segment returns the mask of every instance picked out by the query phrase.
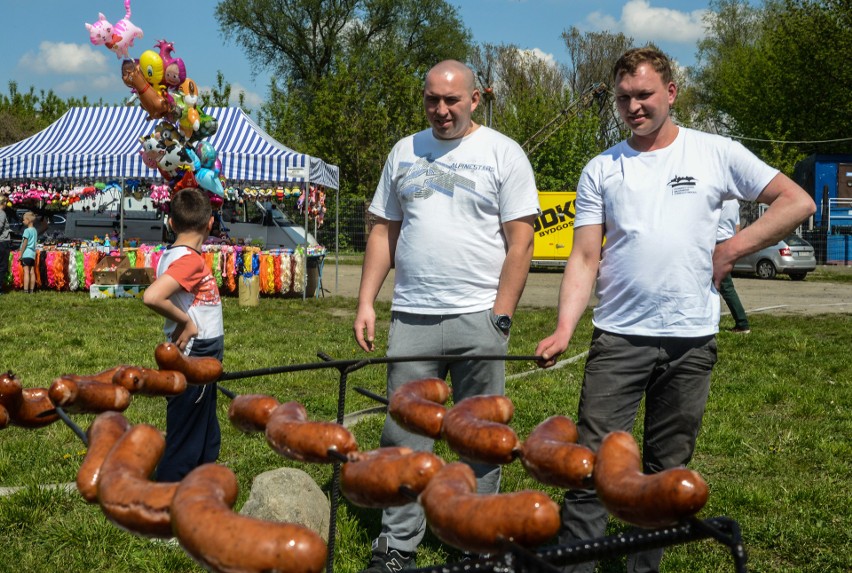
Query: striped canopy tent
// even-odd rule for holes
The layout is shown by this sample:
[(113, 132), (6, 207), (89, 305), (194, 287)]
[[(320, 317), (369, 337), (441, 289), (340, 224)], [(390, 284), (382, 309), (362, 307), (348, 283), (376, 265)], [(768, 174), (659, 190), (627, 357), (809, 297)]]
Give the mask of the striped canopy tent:
[[(158, 171), (147, 167), (142, 160), (140, 137), (152, 133), (158, 121), (146, 121), (147, 112), (140, 107), (92, 107), (71, 109), (46, 129), (24, 140), (0, 149), (0, 180), (33, 179), (73, 179), (85, 180), (126, 178), (143, 179), (163, 179)], [(218, 120), (218, 128), (215, 134), (207, 139), (217, 151), (222, 165), (222, 174), (229, 183), (240, 182), (250, 183), (283, 182), (318, 184), (339, 190), (339, 169), (317, 158), (296, 152), (275, 140), (238, 108), (211, 107), (204, 110)]]

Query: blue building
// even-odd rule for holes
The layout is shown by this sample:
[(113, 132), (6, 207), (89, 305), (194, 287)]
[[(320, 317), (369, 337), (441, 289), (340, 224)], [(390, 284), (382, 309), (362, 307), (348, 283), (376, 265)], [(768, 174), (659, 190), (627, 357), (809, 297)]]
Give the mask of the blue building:
[(797, 163), (794, 169), (793, 179), (811, 195), (817, 207), (811, 228), (803, 233), (804, 238), (814, 245), (818, 263), (847, 265), (852, 264), (852, 155), (830, 154), (814, 154)]

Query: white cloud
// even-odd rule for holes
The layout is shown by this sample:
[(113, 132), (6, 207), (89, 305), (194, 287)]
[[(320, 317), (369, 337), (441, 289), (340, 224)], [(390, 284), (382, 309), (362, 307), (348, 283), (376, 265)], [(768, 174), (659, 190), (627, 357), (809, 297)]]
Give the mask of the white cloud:
[[(81, 75), (102, 74), (109, 71), (109, 62), (108, 55), (85, 44), (78, 44), (44, 41), (39, 44), (38, 52), (25, 52), (18, 62), (20, 68), (40, 74), (54, 74)], [(119, 65), (115, 64), (115, 73), (120, 75)]]
[[(237, 82), (230, 82), (231, 92), (229, 104), (235, 106), (239, 106), (239, 96), (240, 92), (244, 92), (244, 98), (245, 106), (253, 110), (258, 110), (265, 101), (263, 96), (250, 90)], [(199, 85), (200, 92), (212, 92), (213, 85)], [(210, 105), (210, 102), (205, 102), (205, 105)]]
[(667, 42), (693, 44), (704, 36), (705, 32), (703, 17), (707, 14), (707, 10), (697, 10), (686, 12), (673, 9), (653, 6), (646, 0), (629, 0), (622, 8), (620, 20), (599, 12), (591, 13), (586, 19), (586, 26), (595, 30), (615, 32), (622, 32), (640, 42), (651, 41), (656, 43)]
[(540, 59), (548, 64), (553, 66), (557, 65), (556, 59), (554, 55), (550, 53), (545, 52), (538, 48), (534, 48), (529, 50), (519, 50), (520, 54), (526, 55)]

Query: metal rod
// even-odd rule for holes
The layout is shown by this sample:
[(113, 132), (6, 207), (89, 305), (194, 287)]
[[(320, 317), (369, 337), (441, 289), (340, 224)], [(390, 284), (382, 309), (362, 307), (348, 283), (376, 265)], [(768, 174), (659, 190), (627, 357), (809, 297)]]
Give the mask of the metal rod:
[(236, 398), (237, 397), (236, 393), (221, 385), (217, 383), (216, 385), (219, 391), (230, 399), (232, 400)]
[(389, 405), (389, 400), (385, 397), (374, 393), (364, 388), (355, 386), (357, 387), (353, 387), (353, 390), (365, 396), (385, 405)]
[(61, 407), (55, 407), (55, 412), (59, 417), (81, 440), (86, 447), (89, 447), (89, 442), (85, 432), (75, 423)]
[(454, 362), (470, 360), (539, 361), (543, 357), (535, 355), (506, 356), (500, 355), (466, 355), (462, 356), (456, 355), (426, 355), (420, 356), (383, 357), (345, 360), (327, 360), (323, 362), (276, 366), (265, 368), (223, 373), (218, 380), (223, 381), (278, 374), (283, 373), (331, 368), (344, 369), (350, 372), (372, 364), (385, 364), (401, 362), (432, 361), (439, 361)]

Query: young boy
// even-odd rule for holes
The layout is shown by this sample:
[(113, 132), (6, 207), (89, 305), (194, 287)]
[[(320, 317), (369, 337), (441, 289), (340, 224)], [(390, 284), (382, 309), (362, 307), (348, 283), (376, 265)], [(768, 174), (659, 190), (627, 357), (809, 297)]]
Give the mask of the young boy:
[[(212, 208), (208, 196), (197, 188), (187, 188), (178, 192), (171, 200), (169, 224), (176, 237), (175, 241), (162, 255), (157, 268), (157, 278), (144, 292), (143, 303), (165, 318), (164, 331), (167, 339), (174, 343), (188, 356), (212, 356), (222, 361), (224, 353), (224, 335), (221, 299), (212, 271), (206, 267), (200, 252), (213, 224)], [(166, 448), (157, 470), (157, 480), (161, 482), (177, 482), (198, 465), (217, 460), (220, 447), (220, 429), (216, 413), (216, 385), (188, 386), (186, 392), (168, 399), (166, 426)]]
[(37, 238), (37, 232), (34, 225), (37, 216), (31, 211), (27, 211), (23, 217), (23, 224), (25, 229), (22, 235), (22, 240), (19, 251), (22, 270), (23, 291), (26, 293), (33, 293), (36, 284), (35, 265)]

